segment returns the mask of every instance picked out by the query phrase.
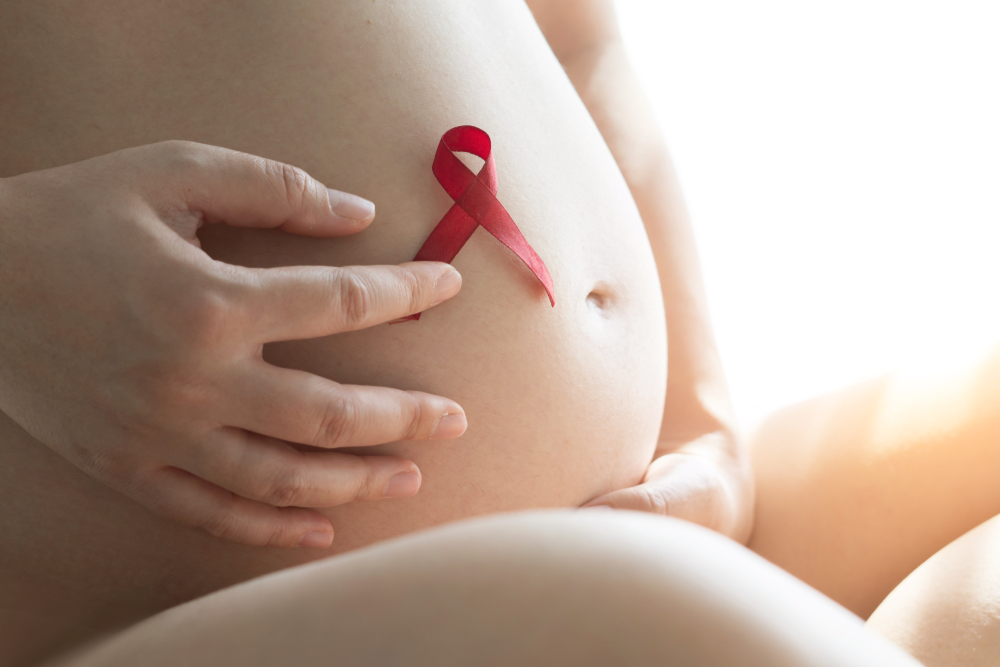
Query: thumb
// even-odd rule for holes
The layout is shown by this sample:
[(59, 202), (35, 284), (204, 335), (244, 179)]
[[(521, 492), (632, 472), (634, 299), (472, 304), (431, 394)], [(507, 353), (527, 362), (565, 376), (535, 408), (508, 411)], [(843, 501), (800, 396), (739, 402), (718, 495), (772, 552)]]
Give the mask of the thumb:
[(326, 237), (356, 233), (371, 223), (375, 213), (374, 204), (356, 195), (329, 189), (301, 169), (287, 164), (224, 148), (183, 141), (170, 141), (150, 146), (158, 174), (157, 182), (165, 187), (164, 193), (169, 200), (161, 203), (197, 214), (206, 223), (222, 222), (232, 226), (277, 229), (296, 234)]

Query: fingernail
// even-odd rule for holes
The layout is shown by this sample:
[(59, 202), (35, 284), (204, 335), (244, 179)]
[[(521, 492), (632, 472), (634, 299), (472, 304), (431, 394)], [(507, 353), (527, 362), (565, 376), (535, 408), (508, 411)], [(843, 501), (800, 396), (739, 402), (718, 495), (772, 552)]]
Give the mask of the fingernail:
[(328, 188), (328, 195), (331, 208), (334, 213), (341, 217), (360, 222), (366, 221), (372, 218), (375, 213), (375, 207), (373, 203), (359, 196)]
[(465, 431), (467, 427), (467, 419), (463, 412), (443, 415), (437, 422), (431, 432), (430, 439), (449, 439), (461, 436)]
[(297, 541), (297, 546), (308, 548), (327, 548), (332, 545), (333, 538), (333, 534), (326, 532), (308, 532)]
[(451, 269), (437, 279), (434, 289), (434, 301), (432, 305), (436, 305), (456, 294), (462, 286), (462, 278), (459, 272), (453, 269)]
[(383, 492), (383, 498), (395, 498), (415, 495), (419, 489), (420, 483), (420, 476), (414, 472), (406, 472), (394, 475), (389, 481)]

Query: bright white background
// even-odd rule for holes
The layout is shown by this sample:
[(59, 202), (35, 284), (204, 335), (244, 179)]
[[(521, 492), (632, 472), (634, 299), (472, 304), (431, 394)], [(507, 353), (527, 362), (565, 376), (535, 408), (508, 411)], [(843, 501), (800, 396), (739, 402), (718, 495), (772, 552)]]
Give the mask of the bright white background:
[(840, 0), (617, 0), (619, 19), (632, 59), (672, 151), (693, 216), (716, 333), (738, 413), (747, 427), (777, 407), (902, 367), (937, 365), (1000, 341), (1000, 1)]

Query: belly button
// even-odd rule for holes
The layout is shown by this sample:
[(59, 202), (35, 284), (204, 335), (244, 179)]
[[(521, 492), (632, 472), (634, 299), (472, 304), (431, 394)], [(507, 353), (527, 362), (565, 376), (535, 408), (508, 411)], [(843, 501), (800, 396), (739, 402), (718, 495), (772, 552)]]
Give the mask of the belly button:
[(611, 315), (609, 311), (613, 308), (615, 300), (615, 295), (610, 286), (602, 283), (595, 285), (586, 298), (587, 305), (601, 314), (605, 316)]

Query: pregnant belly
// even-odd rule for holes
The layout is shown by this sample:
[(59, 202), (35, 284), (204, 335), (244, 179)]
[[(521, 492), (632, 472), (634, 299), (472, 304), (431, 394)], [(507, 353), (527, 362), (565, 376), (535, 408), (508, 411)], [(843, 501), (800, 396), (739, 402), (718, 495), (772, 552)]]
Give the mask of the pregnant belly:
[[(648, 242), (630, 194), (600, 135), (521, 2), (332, 3), (306, 0), (293, 3), (244, 2), (117, 8), (114, 2), (74, 9), (72, 36), (46, 23), (51, 13), (26, 22), (16, 39), (0, 38), (0, 68), (31, 80), (32, 86), (0, 85), (0, 135), (9, 138), (0, 159), (0, 176), (61, 164), (133, 145), (176, 137), (225, 146), (299, 165), (330, 186), (374, 200), (379, 213), (369, 229), (354, 237), (321, 240), (220, 227), (201, 230), (204, 249), (218, 259), (247, 266), (371, 264), (408, 262), (451, 203), (429, 170), (438, 138), (450, 126), (473, 123), (489, 131), (498, 168), (499, 198), (548, 267), (554, 281), (556, 308), (517, 258), (480, 228), (453, 262), (465, 279), (461, 294), (414, 321), (326, 338), (275, 344), (264, 349), (267, 360), (344, 382), (423, 390), (451, 397), (466, 409), (469, 431), (456, 441), (391, 443), (367, 450), (411, 457), (423, 471), (423, 487), (417, 497), (325, 509), (337, 532), (331, 554), (456, 518), (520, 508), (570, 506), (639, 481), (656, 445), (666, 384), (666, 337), (660, 290)], [(245, 578), (328, 553), (243, 548), (164, 522), (73, 469), (7, 421), (0, 421), (0, 527), (8, 537), (2, 568), (37, 587), (71, 585), (81, 593), (71, 604), (60, 599), (61, 614), (87, 616), (93, 624), (140, 615)], [(37, 3), (14, 3), (2, 11), (31, 12)], [(131, 575), (126, 587), (114, 575), (124, 567)]]

